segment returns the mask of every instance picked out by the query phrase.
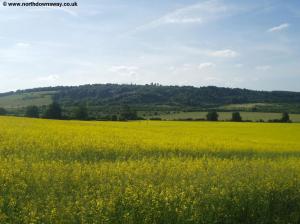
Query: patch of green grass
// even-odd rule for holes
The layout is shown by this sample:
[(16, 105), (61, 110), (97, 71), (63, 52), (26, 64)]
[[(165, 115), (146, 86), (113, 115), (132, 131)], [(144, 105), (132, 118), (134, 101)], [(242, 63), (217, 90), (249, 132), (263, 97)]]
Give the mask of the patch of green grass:
[(1, 107), (9, 109), (14, 109), (23, 108), (32, 105), (40, 106), (49, 105), (52, 101), (52, 97), (55, 92), (56, 91), (46, 91), (44, 92), (39, 92), (25, 93), (15, 94), (8, 96), (4, 96), (0, 97), (0, 107)]
[[(165, 114), (159, 113), (159, 114), (147, 117), (148, 118), (155, 117), (159, 117), (164, 120), (189, 119), (187, 118), (198, 119), (205, 119), (207, 114), (207, 112), (171, 112), (170, 114), (164, 113)], [(273, 113), (253, 112), (241, 112), (241, 117), (242, 115), (243, 120), (248, 120), (257, 121), (261, 119), (265, 121), (276, 119), (280, 119), (282, 114), (280, 113)], [(232, 115), (232, 112), (219, 112), (219, 120), (230, 120)], [(293, 122), (300, 122), (300, 114), (291, 114), (290, 117)]]
[(269, 106), (270, 107), (274, 105), (275, 104), (261, 103), (250, 103), (246, 104), (233, 104), (221, 106), (220, 105), (219, 109), (224, 110), (251, 110), (258, 107), (258, 106), (261, 107), (265, 107)]
[(238, 111), (259, 112), (270, 112), (275, 113), (273, 112), (279, 113), (285, 111), (289, 112), (290, 113), (299, 114), (300, 112), (300, 104), (298, 103), (249, 103), (247, 104), (235, 104), (223, 105), (216, 108), (216, 110), (223, 111)]

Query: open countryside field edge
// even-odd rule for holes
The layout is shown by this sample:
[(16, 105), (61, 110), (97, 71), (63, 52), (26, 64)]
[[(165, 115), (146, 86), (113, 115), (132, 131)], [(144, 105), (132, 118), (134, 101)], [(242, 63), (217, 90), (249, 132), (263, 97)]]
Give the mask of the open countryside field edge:
[(300, 196), (299, 188), (300, 184), (300, 124), (234, 123), (228, 122), (165, 122), (151, 121), (129, 122), (96, 122), (62, 121), (6, 117), (0, 117), (0, 222), (5, 223), (295, 223), (299, 222)]

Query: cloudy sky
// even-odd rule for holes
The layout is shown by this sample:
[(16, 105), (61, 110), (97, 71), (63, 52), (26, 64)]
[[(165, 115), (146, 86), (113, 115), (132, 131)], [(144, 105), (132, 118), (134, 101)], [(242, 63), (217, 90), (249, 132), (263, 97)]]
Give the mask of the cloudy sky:
[[(41, 86), (74, 85), (93, 83), (134, 83), (143, 84), (153, 82), (168, 85), (182, 85), (205, 86), (210, 85), (247, 88), (262, 90), (289, 90), (300, 91), (300, 0), (150, 0), (78, 0), (78, 8), (46, 8), (30, 7), (26, 8), (4, 7), (1, 0), (0, 13), (0, 92)], [(47, 0), (51, 2), (58, 0)]]

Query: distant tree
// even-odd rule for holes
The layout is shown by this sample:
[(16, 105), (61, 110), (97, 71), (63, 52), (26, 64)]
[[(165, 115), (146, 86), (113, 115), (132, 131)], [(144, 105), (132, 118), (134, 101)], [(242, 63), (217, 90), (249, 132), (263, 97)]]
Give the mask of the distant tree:
[(0, 117), (2, 115), (6, 115), (7, 113), (6, 109), (2, 108), (0, 108)]
[(39, 108), (36, 106), (28, 106), (26, 109), (25, 116), (28, 117), (35, 118), (39, 118)]
[(233, 112), (232, 115), (232, 119), (231, 120), (235, 122), (241, 122), (242, 120), (242, 118), (239, 112)]
[(285, 112), (282, 114), (281, 122), (285, 122), (288, 123), (286, 122), (291, 122), (290, 118), (289, 113)]
[(124, 105), (121, 110), (120, 116), (119, 119), (120, 120), (124, 121), (129, 120), (136, 120), (138, 119), (137, 112), (131, 108), (127, 105)]
[(211, 111), (207, 113), (206, 117), (208, 121), (218, 121), (218, 117), (219, 117), (218, 113), (215, 111)]
[(118, 120), (118, 116), (116, 115), (112, 115), (111, 120), (113, 121), (117, 121)]
[(86, 106), (82, 105), (78, 107), (75, 112), (75, 118), (79, 120), (87, 120), (88, 118), (88, 110)]
[(58, 103), (54, 102), (53, 103), (49, 105), (45, 113), (45, 116), (43, 117), (50, 119), (61, 119), (62, 117), (62, 111), (61, 107)]

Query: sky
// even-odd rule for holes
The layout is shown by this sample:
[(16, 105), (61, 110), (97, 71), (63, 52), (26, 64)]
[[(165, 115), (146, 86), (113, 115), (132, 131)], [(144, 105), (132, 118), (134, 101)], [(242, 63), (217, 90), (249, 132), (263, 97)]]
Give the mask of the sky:
[[(259, 90), (279, 90), (300, 91), (300, 0), (150, 0), (77, 0), (78, 7), (53, 8), (47, 7), (4, 7), (0, 1), (0, 92), (37, 87), (64, 85), (76, 85), (98, 83), (142, 84), (155, 83), (166, 85), (218, 86), (244, 88)], [(42, 2), (59, 2), (59, 0), (38, 0)], [(31, 2), (30, 1), (5, 0), (9, 2)]]

